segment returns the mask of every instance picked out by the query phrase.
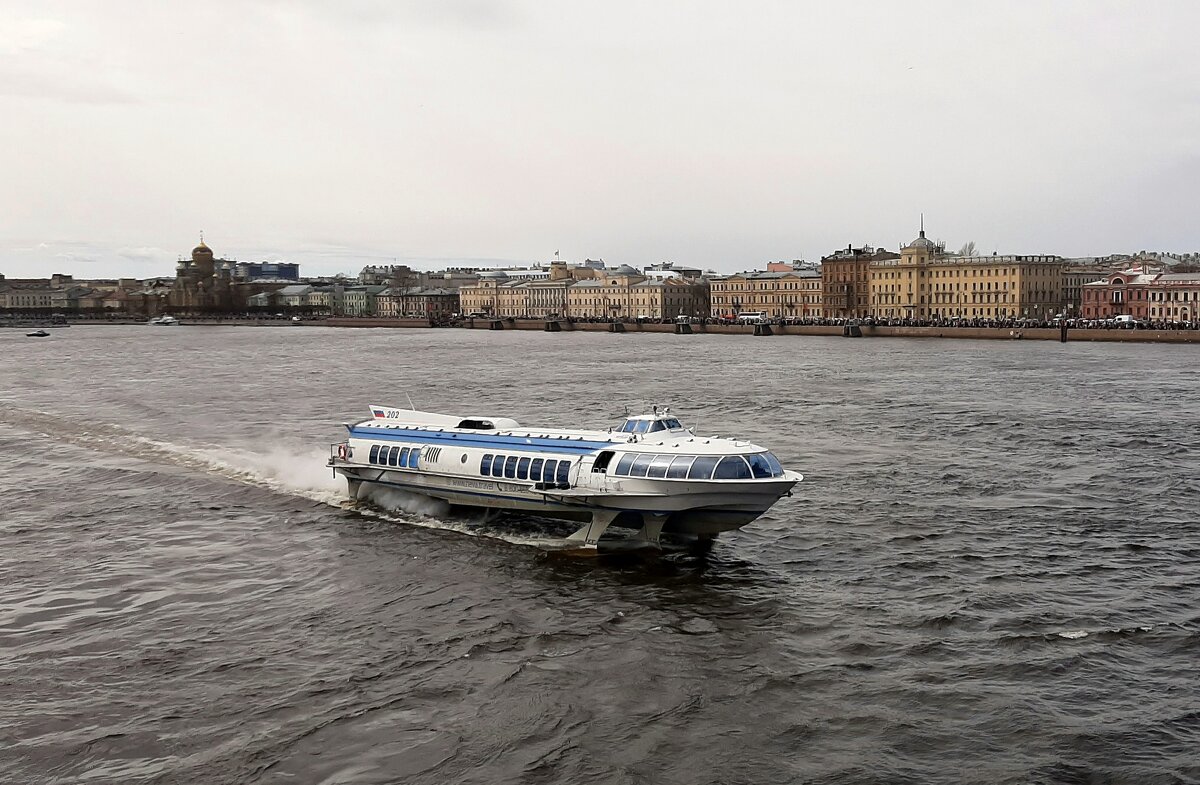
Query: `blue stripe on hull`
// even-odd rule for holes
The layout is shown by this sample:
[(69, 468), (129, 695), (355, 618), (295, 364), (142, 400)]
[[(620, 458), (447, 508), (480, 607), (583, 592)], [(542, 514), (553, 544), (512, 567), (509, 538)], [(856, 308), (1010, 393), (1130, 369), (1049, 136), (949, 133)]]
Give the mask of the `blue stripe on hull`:
[(565, 453), (574, 455), (589, 454), (605, 448), (615, 448), (619, 446), (606, 442), (574, 441), (524, 437), (509, 437), (422, 431), (413, 431), (402, 429), (390, 431), (354, 427), (349, 430), (350, 436), (358, 438), (428, 444), (440, 446), (454, 446), (502, 451), (523, 451)]

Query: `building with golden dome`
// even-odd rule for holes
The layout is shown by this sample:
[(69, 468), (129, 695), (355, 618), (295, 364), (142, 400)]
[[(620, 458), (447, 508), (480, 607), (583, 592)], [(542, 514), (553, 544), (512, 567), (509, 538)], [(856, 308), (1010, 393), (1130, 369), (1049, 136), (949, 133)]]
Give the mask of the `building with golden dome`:
[(226, 312), (234, 309), (232, 263), (225, 260), (216, 260), (213, 251), (201, 240), (200, 244), (191, 250), (191, 262), (179, 261), (176, 266), (176, 277), (169, 299), (169, 305), (176, 310), (192, 312)]
[(250, 298), (255, 294), (274, 291), (286, 285), (286, 281), (267, 281), (245, 280), (234, 273), (243, 269), (236, 261), (217, 258), (212, 250), (201, 238), (200, 243), (192, 249), (190, 261), (181, 259), (177, 262), (175, 278), (166, 299), (166, 310), (177, 313), (228, 313), (245, 311), (249, 306)]

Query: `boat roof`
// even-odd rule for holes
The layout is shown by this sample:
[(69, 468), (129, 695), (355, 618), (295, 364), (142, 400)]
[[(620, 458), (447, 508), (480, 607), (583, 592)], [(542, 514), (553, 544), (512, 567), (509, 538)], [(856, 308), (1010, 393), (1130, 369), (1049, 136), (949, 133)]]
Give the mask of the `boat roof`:
[(476, 430), (499, 430), (520, 427), (518, 422), (512, 418), (484, 416), (457, 416), (418, 411), (414, 409), (400, 409), (378, 405), (370, 405), (373, 420), (359, 425), (369, 425), (373, 422), (384, 422), (392, 421), (409, 425), (419, 425), (444, 428), (466, 428)]
[[(711, 436), (698, 436), (682, 427), (639, 433), (617, 430), (567, 429), (524, 427), (511, 418), (486, 416), (466, 417), (371, 405), (372, 418), (351, 426), (351, 433), (358, 429), (429, 432), (474, 433), (486, 438), (494, 436), (523, 440), (532, 446), (539, 443), (563, 447), (571, 447), (590, 452), (615, 447), (634, 452), (659, 452), (665, 448), (703, 454), (720, 454), (760, 452), (766, 449), (746, 441)], [(662, 411), (652, 414), (629, 415), (625, 421), (646, 421), (677, 420), (672, 414)]]

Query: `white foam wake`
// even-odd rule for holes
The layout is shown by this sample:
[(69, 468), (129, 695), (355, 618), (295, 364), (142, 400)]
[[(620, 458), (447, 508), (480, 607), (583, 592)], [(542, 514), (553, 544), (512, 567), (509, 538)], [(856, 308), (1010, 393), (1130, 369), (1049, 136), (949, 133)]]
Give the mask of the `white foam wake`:
[(375, 505), (388, 511), (401, 511), (416, 515), (435, 517), (446, 517), (450, 511), (450, 506), (447, 502), (422, 495), (391, 488), (372, 486), (365, 483), (359, 487), (358, 499)]
[(346, 479), (336, 476), (327, 465), (328, 448), (263, 438), (253, 448), (186, 445), (145, 437), (118, 425), (92, 421), (73, 421), (55, 413), (15, 407), (0, 403), (0, 422), (87, 449), (202, 472), (244, 484), (294, 496), (343, 509), (353, 507), (360, 514), (394, 522), (410, 524), (538, 547), (551, 547), (560, 541), (555, 538), (516, 532), (470, 520), (449, 517), (450, 504), (429, 497), (400, 490), (363, 484), (357, 500), (348, 498)]
[(206, 464), (210, 471), (232, 479), (272, 490), (288, 493), (335, 506), (342, 506), (347, 499), (345, 480), (336, 476), (325, 464), (327, 456), (324, 451), (285, 446), (280, 444), (266, 445), (264, 450), (252, 451), (238, 449), (186, 448), (160, 443), (159, 447), (186, 460), (198, 460)]

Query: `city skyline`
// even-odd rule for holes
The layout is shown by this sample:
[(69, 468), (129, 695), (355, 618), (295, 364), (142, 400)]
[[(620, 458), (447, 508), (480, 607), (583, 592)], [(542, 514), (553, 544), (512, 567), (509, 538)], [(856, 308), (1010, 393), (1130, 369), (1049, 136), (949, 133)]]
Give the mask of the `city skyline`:
[(1188, 51), (1200, 9), (1186, 2), (1142, 6), (1080, 2), (969, 8), (950, 2), (852, 3), (817, 9), (767, 2), (746, 6), (615, 3), (600, 13), (521, 2), (460, 1), (437, 4), (212, 3), (201, 8), (13, 2), (0, 11), (0, 100), (8, 116), (0, 158), (15, 187), (0, 195), (0, 271), (13, 278), (65, 273), (88, 277), (166, 276), (202, 230), (218, 255), (241, 260), (299, 262), (307, 275), (349, 273), (367, 264), (409, 264), (415, 268), (516, 265), (588, 257), (640, 267), (667, 260), (728, 274), (780, 259), (816, 259), (850, 243), (896, 250), (914, 237), (922, 210), (930, 237), (946, 239), (951, 249), (973, 240), (981, 252), (1086, 256), (1153, 250), (1186, 253), (1200, 249), (1193, 218), (1200, 65), (1170, 53)]

